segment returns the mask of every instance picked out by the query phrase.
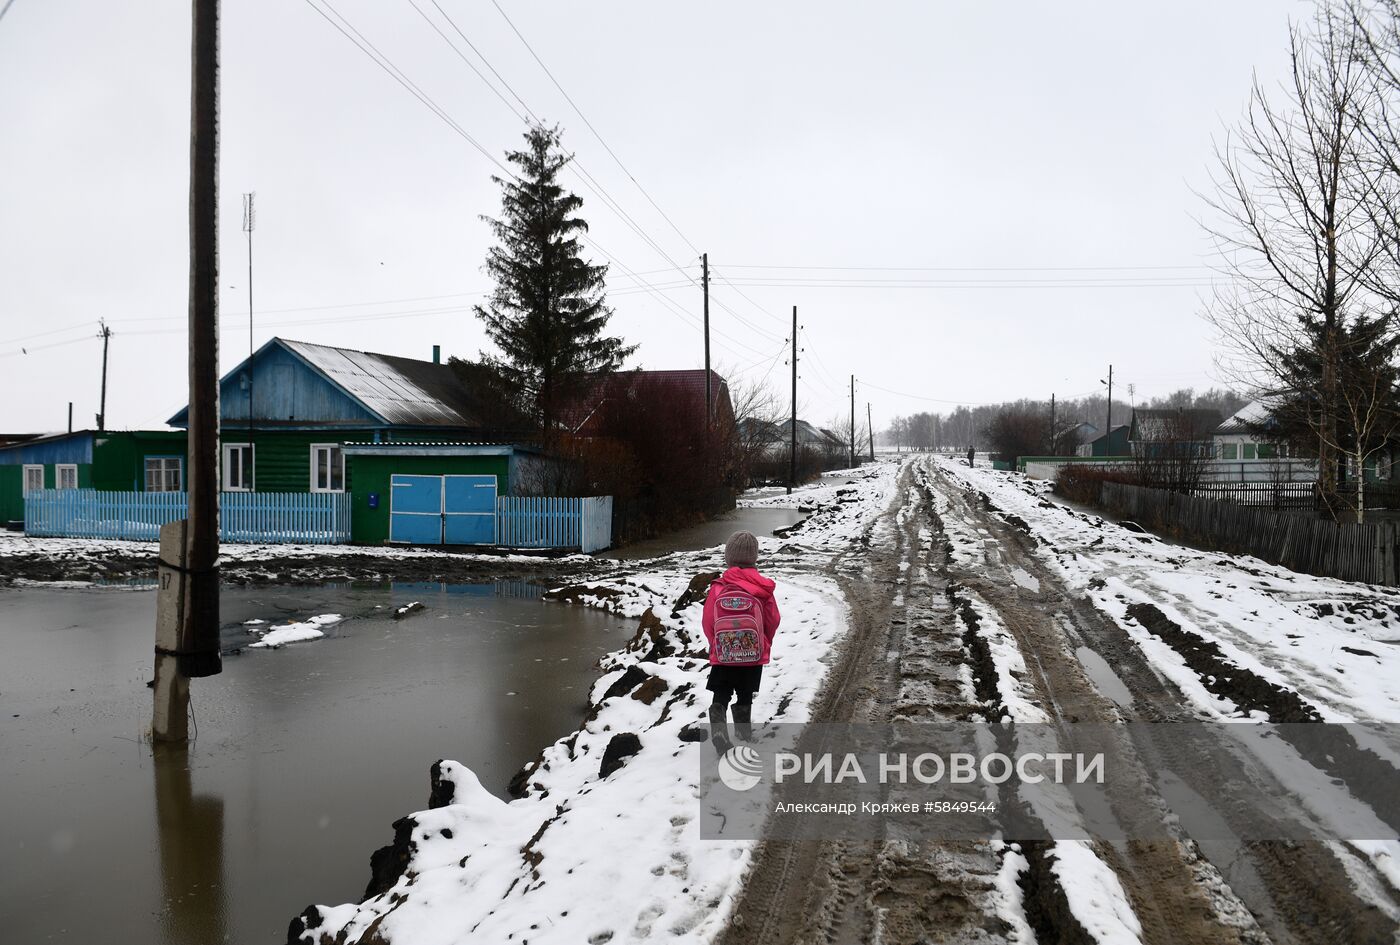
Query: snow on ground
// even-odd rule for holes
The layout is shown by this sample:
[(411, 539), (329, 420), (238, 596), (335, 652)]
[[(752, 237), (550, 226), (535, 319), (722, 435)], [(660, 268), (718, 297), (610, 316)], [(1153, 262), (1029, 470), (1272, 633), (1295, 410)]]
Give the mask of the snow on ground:
[(245, 623), (251, 633), (260, 635), (260, 640), (250, 644), (249, 648), (276, 648), (288, 644), (318, 639), (324, 636), (324, 628), (340, 623), (345, 618), (341, 614), (323, 614), (313, 616), (303, 621), (274, 626), (266, 626), (266, 621), (249, 621)]
[(1275, 684), (1298, 692), (1329, 722), (1400, 721), (1400, 591), (1293, 572), (1255, 558), (1200, 551), (1130, 531), (1110, 521), (1047, 501), (1042, 495), (1046, 487), (1014, 474), (939, 461), (940, 467), (986, 494), (999, 511), (1020, 517), (1044, 543), (1038, 551), (1075, 592), (1082, 593), (1126, 628), (1160, 671), (1178, 685), (1206, 718), (1238, 717), (1238, 707), (1210, 692), (1174, 649), (1125, 615), (1130, 604), (1151, 603), (1184, 629), (1217, 644), (1226, 658)]
[[(560, 589), (562, 598), (644, 618), (636, 640), (600, 661), (603, 672), (590, 693), (595, 708), (579, 731), (547, 748), (528, 778), (528, 796), (508, 802), (493, 797), (463, 765), (444, 761), (441, 777), (454, 785), (452, 804), (413, 815), (412, 849), (406, 872), (391, 891), (360, 904), (318, 908), (322, 920), (304, 941), (357, 941), (373, 928), (384, 940), (425, 945), (469, 942), (592, 943), (636, 941), (656, 937), (678, 942), (711, 942), (725, 925), (754, 852), (752, 841), (702, 841), (699, 835), (700, 752), (713, 752), (709, 743), (681, 739), (702, 730), (708, 704), (700, 599), (673, 611), (697, 572), (717, 570), (719, 563), (713, 550), (669, 556), (663, 569), (641, 561), (624, 576)], [(819, 509), (820, 522), (787, 540), (763, 540), (759, 568), (777, 581), (782, 621), (754, 708), (755, 720), (802, 721), (819, 689), (829, 656), (848, 625), (842, 596), (832, 581), (809, 570), (810, 564), (862, 535), (891, 498), (898, 467), (888, 463), (856, 490)], [(607, 777), (600, 777), (600, 761), (613, 738), (635, 734), (641, 749)]]
[(882, 462), (857, 469), (837, 470), (826, 472), (815, 481), (796, 487), (790, 495), (784, 487), (766, 487), (750, 490), (740, 495), (735, 504), (740, 508), (810, 508), (834, 502), (843, 490), (856, 491), (857, 486), (863, 485), (863, 480), (890, 469), (898, 470), (899, 462)]

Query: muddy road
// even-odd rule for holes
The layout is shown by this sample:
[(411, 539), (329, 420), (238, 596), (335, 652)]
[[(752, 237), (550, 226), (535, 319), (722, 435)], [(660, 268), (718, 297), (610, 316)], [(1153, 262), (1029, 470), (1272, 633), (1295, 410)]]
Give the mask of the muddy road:
[[(1065, 585), (1039, 555), (1024, 523), (993, 508), (987, 498), (927, 459), (905, 463), (895, 500), (858, 543), (828, 566), (846, 594), (852, 623), (811, 720), (815, 722), (927, 722), (993, 719), (1046, 720), (1072, 740), (1071, 723), (1171, 722), (1196, 717), (1183, 694), (1158, 674), (1123, 628)], [(1394, 943), (1400, 906), (1371, 868), (1319, 824), (1270, 799), (1284, 791), (1223, 733), (1201, 724), (1189, 738), (1145, 738), (1142, 726), (1116, 726), (1114, 751), (1130, 762), (1125, 776), (1114, 777), (1102, 809), (1088, 812), (1095, 837), (1091, 852), (1119, 881), (1146, 944), (1172, 945)], [(812, 942), (950, 943), (1015, 941), (1017, 926), (1030, 925), (1042, 943), (1096, 941), (1059, 880), (1054, 840), (1005, 845), (989, 823), (985, 842), (940, 843), (923, 838), (916, 824), (892, 819), (874, 844), (811, 838), (762, 844), (724, 943)], [(1008, 633), (1025, 666), (1008, 693), (986, 642), (992, 632)], [(1008, 915), (996, 882), (1012, 856), (1019, 858), (1020, 915)]]

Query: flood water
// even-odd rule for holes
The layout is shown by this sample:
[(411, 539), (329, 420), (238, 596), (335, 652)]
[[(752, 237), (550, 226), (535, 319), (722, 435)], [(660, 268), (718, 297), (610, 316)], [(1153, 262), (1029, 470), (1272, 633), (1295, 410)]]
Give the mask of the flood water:
[[(252, 641), (240, 624), (255, 617), (276, 622), (332, 612), (348, 617), (321, 640), (225, 656), (223, 674), (190, 683), (198, 736), (190, 750), (155, 753), (143, 740), (150, 711), (155, 593), (138, 589), (0, 589), (0, 937), (15, 942), (270, 943), (284, 941), (288, 922), (308, 904), (356, 901), (369, 878), (369, 854), (392, 839), (391, 821), (427, 806), (429, 765), (444, 756), (468, 764), (499, 795), (515, 770), (580, 722), (598, 657), (622, 644), (633, 628), (609, 614), (539, 601), (539, 587), (506, 584), (478, 586), (408, 585), (295, 589), (224, 589), (225, 648)], [(401, 621), (391, 619), (392, 608), (417, 599), (427, 609)]]
[(656, 557), (672, 552), (701, 550), (723, 545), (735, 531), (746, 530), (760, 537), (772, 537), (775, 530), (789, 527), (804, 518), (806, 514), (794, 508), (738, 508), (695, 526), (668, 533), (660, 538), (634, 543), (609, 552), (606, 556), (624, 560), (635, 560)]

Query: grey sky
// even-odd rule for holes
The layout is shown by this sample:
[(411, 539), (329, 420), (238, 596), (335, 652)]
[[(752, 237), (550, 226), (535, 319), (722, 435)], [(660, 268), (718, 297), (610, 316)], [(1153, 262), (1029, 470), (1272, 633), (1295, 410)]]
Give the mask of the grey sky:
[[(1285, 65), (1287, 17), (1307, 16), (1307, 4), (1251, 1), (1136, 4), (507, 2), (506, 12), (641, 185), (732, 286), (715, 283), (713, 317), (716, 361), (729, 375), (785, 386), (782, 343), (793, 303), (804, 326), (803, 414), (822, 422), (844, 411), (848, 374), (894, 391), (959, 402), (1079, 394), (1095, 389), (1108, 364), (1142, 396), (1211, 383), (1211, 330), (1200, 318), (1205, 268), (1081, 271), (1071, 267), (1206, 267), (1213, 260), (1197, 222), (1215, 135), (1242, 111), (1253, 69), (1272, 84)], [(157, 428), (184, 403), (189, 4), (180, 0), (16, 0), (0, 26), (0, 431), (59, 430), (72, 399), (78, 427), (91, 425), (98, 401), (99, 316), (113, 326), (108, 425)], [(305, 0), (224, 0), (221, 149), (223, 369), (247, 355), (247, 278), (240, 192), (256, 189), (255, 341), (281, 336), (410, 356), (475, 354), (485, 342), (469, 306), (489, 285), (481, 269), (490, 234), (477, 215), (498, 210), (492, 164), (331, 27)], [(520, 144), (521, 123), (404, 0), (332, 0), (332, 4), (493, 155)], [(697, 264), (696, 254), (629, 181), (487, 0), (437, 0), (534, 112), (561, 125), (581, 164), (677, 264)], [(615, 330), (641, 345), (637, 363), (654, 368), (699, 366), (700, 331), (614, 267)], [(596, 243), (655, 285), (675, 286), (683, 277), (575, 178)], [(877, 420), (938, 405), (865, 387)], [(960, 280), (977, 288), (795, 285), (835, 280)], [(1154, 286), (1006, 285), (1007, 280), (1131, 279)], [(971, 268), (966, 272), (755, 269), (747, 266)], [(659, 291), (698, 322), (700, 292), (686, 285)], [(471, 56), (429, 0), (412, 0)]]

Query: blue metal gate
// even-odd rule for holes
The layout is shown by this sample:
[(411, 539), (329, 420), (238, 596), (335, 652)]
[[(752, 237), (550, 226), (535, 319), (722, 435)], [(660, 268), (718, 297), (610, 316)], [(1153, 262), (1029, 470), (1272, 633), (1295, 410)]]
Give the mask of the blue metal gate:
[(495, 475), (448, 475), (443, 477), (444, 515), (444, 544), (469, 544), (488, 545), (496, 543), (496, 511), (497, 481)]
[(415, 544), (494, 544), (496, 540), (496, 477), (492, 475), (424, 475), (392, 474), (391, 479), (390, 541)]
[(407, 475), (393, 474), (391, 478), (390, 541), (419, 544), (440, 544), (442, 537), (442, 477), (427, 475)]

